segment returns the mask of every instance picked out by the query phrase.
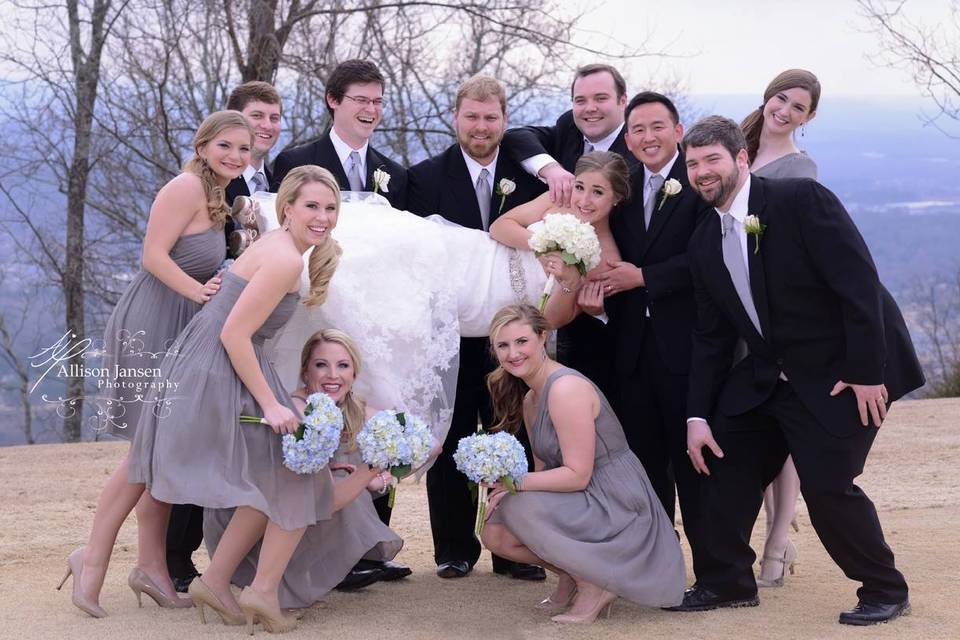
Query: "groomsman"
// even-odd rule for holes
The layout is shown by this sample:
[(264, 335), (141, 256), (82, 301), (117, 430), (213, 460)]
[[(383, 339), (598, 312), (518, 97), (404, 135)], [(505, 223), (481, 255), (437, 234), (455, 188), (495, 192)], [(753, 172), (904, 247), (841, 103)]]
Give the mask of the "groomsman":
[[(251, 81), (238, 86), (229, 94), (226, 109), (240, 111), (254, 130), (254, 140), (250, 164), (243, 173), (228, 184), (225, 191), (226, 203), (231, 206), (237, 196), (248, 196), (258, 191), (268, 190), (271, 174), (266, 161), (280, 134), (281, 126), (282, 103), (279, 94), (273, 86), (265, 82)], [(203, 538), (203, 507), (185, 504), (173, 505), (167, 531), (167, 566), (177, 592), (187, 592), (190, 582), (199, 574), (192, 560), (192, 555), (199, 547)], [(225, 235), (227, 240), (235, 227), (234, 221), (228, 217), (225, 226)]]
[(695, 227), (710, 209), (689, 185), (684, 159), (678, 145), (684, 134), (678, 111), (670, 99), (656, 92), (642, 92), (633, 97), (625, 109), (625, 144), (641, 165), (633, 171), (632, 198), (611, 220), (611, 228), (622, 258), (602, 278), (614, 339), (614, 363), (620, 390), (619, 414), (629, 445), (643, 464), (652, 485), (672, 522), (675, 515), (675, 487), (679, 493), (685, 534), (692, 548), (696, 548), (695, 528), (699, 509), (699, 479), (686, 454), (686, 401), (692, 337), (696, 309), (687, 258), (687, 245)]
[(379, 169), (390, 175), (388, 187), (379, 190), (395, 208), (406, 209), (407, 172), (404, 168), (375, 149), (370, 143), (370, 139), (383, 117), (384, 92), (385, 80), (376, 65), (369, 61), (353, 59), (342, 62), (333, 71), (327, 81), (325, 97), (327, 109), (333, 121), (332, 127), (318, 139), (302, 146), (281, 151), (274, 164), (273, 190), (277, 189), (281, 181), (292, 168), (308, 164), (318, 165), (327, 169), (336, 177), (341, 190), (362, 191), (374, 191), (374, 172)]
[(625, 80), (616, 68), (606, 64), (590, 64), (577, 68), (571, 87), (572, 108), (560, 116), (552, 126), (527, 126), (506, 132), (505, 141), (515, 159), (520, 162), (527, 172), (542, 179), (549, 187), (554, 201), (569, 203), (574, 180), (573, 171), (580, 156), (594, 150), (612, 151), (622, 155), (631, 169), (639, 163), (626, 147), (623, 112), (627, 101)]
[[(744, 137), (736, 122), (714, 115), (694, 125), (682, 141), (690, 184), (714, 210), (695, 230), (688, 249), (698, 316), (693, 345), (688, 402), (688, 450), (695, 468), (703, 474), (702, 521), (708, 530), (695, 586), (687, 592), (679, 611), (693, 611), (758, 604), (749, 537), (762, 501), (762, 490), (779, 471), (788, 453), (793, 456), (814, 529), (830, 555), (848, 577), (861, 583), (856, 607), (840, 614), (841, 624), (864, 625), (887, 621), (909, 612), (908, 587), (885, 540), (874, 504), (853, 481), (862, 471), (868, 452), (891, 402), (923, 384), (923, 377), (900, 311), (879, 281), (870, 253), (850, 217), (833, 193), (812, 180), (770, 180), (751, 175)], [(745, 341), (747, 355), (736, 362), (737, 344)]]
[[(503, 212), (532, 199), (542, 192), (542, 186), (516, 163), (508, 153), (501, 153), (501, 144), (506, 124), (506, 94), (501, 84), (492, 76), (476, 75), (463, 83), (457, 92), (454, 116), (454, 126), (458, 141), (443, 152), (410, 168), (409, 202), (411, 211), (423, 216), (438, 214), (465, 227), (485, 230)], [(479, 422), (488, 428), (492, 423), (492, 411), (484, 377), (495, 368), (486, 338), (461, 338), (459, 371), (452, 424), (440, 455), (427, 475), (427, 491), (438, 576), (445, 578), (465, 577), (478, 559), (482, 548), (472, 533), (476, 509), (464, 475), (457, 470), (452, 457), (460, 438), (475, 433)], [(494, 556), (494, 571), (523, 579), (541, 580), (546, 577), (542, 568), (511, 562)], [(504, 188), (504, 180), (512, 181), (516, 189), (506, 195)]]

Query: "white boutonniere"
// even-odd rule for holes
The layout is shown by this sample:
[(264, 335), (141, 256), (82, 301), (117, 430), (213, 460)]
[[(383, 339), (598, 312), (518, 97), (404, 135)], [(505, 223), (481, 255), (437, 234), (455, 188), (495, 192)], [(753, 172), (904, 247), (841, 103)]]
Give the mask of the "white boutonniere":
[(378, 167), (373, 173), (373, 178), (374, 186), (373, 193), (377, 193), (381, 191), (384, 193), (388, 193), (388, 184), (391, 177), (389, 173)]
[(759, 218), (755, 215), (747, 215), (744, 219), (744, 227), (747, 234), (755, 236), (755, 245), (754, 254), (759, 253), (759, 243), (767, 226), (767, 225), (761, 223)]
[(501, 197), (501, 201), (498, 214), (501, 213), (505, 203), (505, 198), (516, 190), (516, 183), (508, 178), (502, 178), (497, 185), (495, 193)]
[(658, 208), (659, 211), (667, 199), (680, 193), (682, 189), (682, 185), (678, 180), (671, 178), (665, 182), (662, 188), (662, 196)]

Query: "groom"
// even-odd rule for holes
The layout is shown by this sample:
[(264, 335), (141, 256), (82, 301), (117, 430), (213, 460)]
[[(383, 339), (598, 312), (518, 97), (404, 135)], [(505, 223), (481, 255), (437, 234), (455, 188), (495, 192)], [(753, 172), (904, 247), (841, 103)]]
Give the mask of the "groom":
[(832, 558), (848, 577), (861, 583), (856, 607), (840, 614), (841, 624), (864, 625), (887, 621), (909, 612), (908, 587), (885, 541), (875, 506), (853, 481), (861, 473), (872, 443), (891, 403), (924, 382), (901, 312), (882, 286), (865, 243), (840, 202), (831, 192), (812, 180), (769, 180), (750, 175), (745, 139), (736, 122), (713, 115), (700, 121), (688, 131), (682, 142), (690, 184), (715, 211), (693, 232), (688, 251), (697, 307), (688, 399), (688, 451), (693, 465), (702, 475), (702, 523), (705, 539), (695, 584), (677, 610), (692, 611), (758, 605), (749, 537), (762, 501), (762, 492), (792, 453), (814, 529)]

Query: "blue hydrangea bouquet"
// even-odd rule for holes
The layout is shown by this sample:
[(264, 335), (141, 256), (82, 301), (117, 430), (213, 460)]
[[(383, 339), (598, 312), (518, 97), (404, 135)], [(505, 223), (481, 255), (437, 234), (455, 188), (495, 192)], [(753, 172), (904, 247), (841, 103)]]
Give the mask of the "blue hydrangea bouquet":
[(499, 481), (512, 493), (516, 493), (516, 485), (528, 471), (526, 454), (520, 442), (512, 435), (506, 432), (498, 432), (493, 434), (479, 433), (460, 439), (453, 458), (458, 470), (479, 486), (477, 513), (474, 532), (476, 537), (480, 538), (486, 515), (487, 489), (483, 484), (493, 484)]
[[(432, 433), (429, 427), (422, 418), (402, 411), (384, 410), (372, 415), (357, 435), (356, 441), (363, 461), (372, 467), (389, 471), (397, 482), (416, 468), (421, 466), (428, 461), (433, 442)], [(390, 491), (389, 506), (393, 506), (396, 490), (395, 485), (391, 485)]]
[[(310, 474), (315, 473), (326, 467), (339, 446), (343, 427), (343, 418), (341, 410), (337, 407), (335, 401), (324, 393), (318, 392), (308, 396), (304, 414), (304, 419), (293, 434), (285, 434), (282, 438), (282, 449), (285, 467), (298, 474)], [(261, 417), (240, 415), (240, 423), (248, 423), (265, 424)]]

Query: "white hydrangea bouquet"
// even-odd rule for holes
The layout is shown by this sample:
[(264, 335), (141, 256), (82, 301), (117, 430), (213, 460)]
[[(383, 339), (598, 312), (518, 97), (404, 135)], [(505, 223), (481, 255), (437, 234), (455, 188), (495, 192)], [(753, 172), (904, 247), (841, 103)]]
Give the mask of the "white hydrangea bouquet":
[(516, 485), (529, 470), (526, 455), (522, 445), (514, 436), (506, 432), (498, 432), (493, 434), (479, 433), (461, 439), (453, 456), (457, 469), (466, 475), (469, 480), (479, 485), (478, 504), (474, 533), (476, 537), (480, 538), (486, 514), (487, 489), (483, 484), (492, 484), (498, 481), (502, 482), (512, 494), (516, 492)]
[[(293, 434), (285, 434), (282, 438), (282, 447), (284, 466), (298, 474), (310, 474), (318, 472), (326, 466), (339, 446), (343, 427), (343, 418), (341, 410), (337, 407), (335, 401), (324, 393), (318, 392), (308, 396), (304, 414), (304, 419)], [(261, 417), (240, 415), (240, 423), (267, 424)]]
[[(376, 413), (366, 422), (356, 438), (356, 442), (364, 462), (374, 468), (389, 470), (397, 482), (416, 468), (421, 466), (428, 461), (433, 444), (432, 431), (423, 419), (411, 414), (389, 410), (384, 410)], [(395, 485), (391, 485), (390, 491), (389, 506), (392, 507), (395, 499)]]
[[(542, 225), (538, 225), (528, 243), (537, 256), (552, 252), (559, 252), (565, 263), (574, 266), (582, 276), (600, 263), (600, 245), (594, 228), (591, 224), (581, 221), (573, 214), (563, 213), (549, 213), (544, 216)], [(543, 311), (555, 284), (555, 276), (551, 273), (547, 280), (538, 308)]]

